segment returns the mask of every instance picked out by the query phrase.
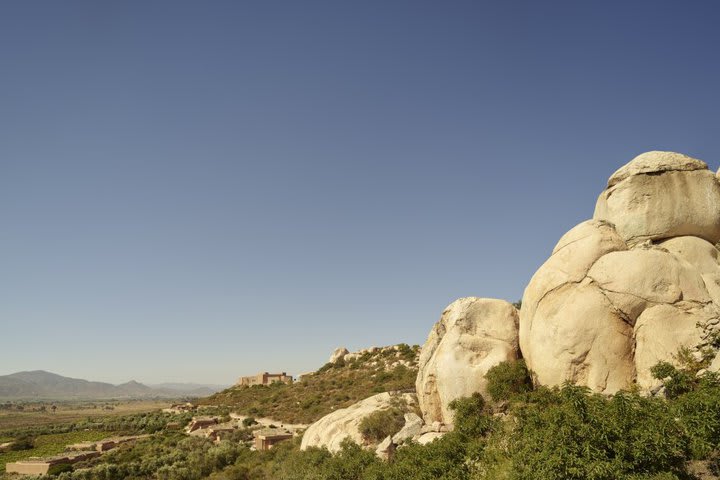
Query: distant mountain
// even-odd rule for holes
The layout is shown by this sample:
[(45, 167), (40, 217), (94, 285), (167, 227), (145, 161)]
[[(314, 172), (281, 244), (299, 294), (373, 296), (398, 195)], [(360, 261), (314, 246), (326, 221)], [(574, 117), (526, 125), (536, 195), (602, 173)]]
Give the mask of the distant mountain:
[(183, 395), (194, 396), (207, 396), (223, 390), (229, 387), (229, 385), (201, 384), (188, 383), (163, 383), (159, 384), (154, 384), (148, 385), (154, 389), (157, 389), (165, 391), (173, 391), (182, 393)]
[(205, 396), (222, 389), (222, 387), (212, 388), (208, 385), (182, 384), (165, 384), (152, 387), (133, 381), (117, 385), (101, 382), (95, 382), (67, 377), (41, 370), (20, 372), (0, 377), (0, 399), (24, 399), (31, 400), (50, 399), (54, 400), (73, 399), (149, 398), (157, 397), (172, 398), (194, 396)]

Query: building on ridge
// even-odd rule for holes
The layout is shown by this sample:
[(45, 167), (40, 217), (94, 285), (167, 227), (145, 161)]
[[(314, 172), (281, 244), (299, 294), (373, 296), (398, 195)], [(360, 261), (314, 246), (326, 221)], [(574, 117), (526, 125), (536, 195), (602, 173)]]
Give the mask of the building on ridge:
[(253, 376), (240, 377), (236, 385), (238, 386), (269, 385), (278, 382), (287, 384), (291, 384), (293, 381), (293, 377), (285, 373), (287, 372), (277, 373), (273, 373), (263, 372)]

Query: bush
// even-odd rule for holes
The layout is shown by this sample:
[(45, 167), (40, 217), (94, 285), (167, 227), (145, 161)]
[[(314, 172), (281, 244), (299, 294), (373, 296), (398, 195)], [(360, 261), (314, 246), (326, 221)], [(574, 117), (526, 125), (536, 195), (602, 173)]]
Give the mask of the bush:
[(452, 401), (449, 405), (450, 409), (454, 411), (454, 419), (455, 431), (464, 436), (469, 437), (478, 437), (484, 435), (491, 429), (492, 421), (485, 411), (485, 403), (483, 398), (479, 393), (475, 393), (470, 397), (460, 398)]
[(247, 417), (242, 420), (242, 425), (247, 428), (258, 423), (253, 417)]
[(682, 426), (665, 400), (620, 392), (610, 399), (599, 395), (590, 395), (586, 388), (566, 384), (562, 389), (546, 390), (531, 395), (533, 402), (517, 411), (518, 425), (512, 436), (510, 451), (513, 461), (513, 478), (517, 480), (548, 480), (552, 479), (579, 480), (605, 480), (630, 479), (634, 475), (644, 474), (648, 478), (664, 478), (656, 475), (669, 474), (684, 478), (688, 447), (688, 441)]
[(29, 436), (21, 436), (14, 440), (9, 449), (13, 451), (19, 451), (33, 449), (34, 447), (34, 439)]
[(510, 362), (503, 362), (493, 367), (486, 373), (485, 377), (488, 382), (487, 387), (488, 393), (494, 402), (508, 400), (514, 395), (528, 392), (532, 390), (532, 384), (526, 364), (524, 360)]
[(695, 379), (690, 373), (676, 369), (672, 364), (662, 361), (651, 368), (651, 373), (655, 379), (661, 380), (665, 389), (665, 393), (666, 397), (672, 399), (693, 390), (695, 383)]
[(374, 412), (364, 417), (359, 424), (359, 430), (364, 439), (370, 443), (376, 443), (381, 441), (387, 437), (395, 434), (404, 426), (404, 413), (399, 407), (391, 407), (391, 408)]

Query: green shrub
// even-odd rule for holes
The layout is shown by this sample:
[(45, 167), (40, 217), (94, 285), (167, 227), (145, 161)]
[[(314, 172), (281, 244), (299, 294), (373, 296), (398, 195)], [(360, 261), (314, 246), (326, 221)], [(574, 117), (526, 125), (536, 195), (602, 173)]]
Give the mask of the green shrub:
[(258, 423), (253, 417), (247, 417), (242, 420), (242, 425), (247, 428)]
[(9, 449), (13, 451), (19, 451), (33, 449), (35, 445), (34, 444), (34, 438), (27, 435), (23, 435), (14, 440), (10, 446)]
[(518, 423), (510, 442), (510, 451), (513, 461), (513, 480), (605, 480), (630, 479), (633, 475), (644, 474), (648, 478), (660, 474), (684, 475), (688, 444), (683, 427), (665, 400), (620, 392), (610, 399), (599, 395), (590, 395), (586, 388), (566, 385), (561, 389), (543, 389), (542, 393), (530, 396), (533, 402), (520, 408), (516, 413)]
[(524, 360), (519, 360), (512, 362), (503, 362), (493, 367), (486, 373), (485, 377), (488, 381), (487, 386), (488, 393), (494, 402), (508, 400), (514, 395), (528, 392), (532, 390), (532, 384), (526, 364)]
[(485, 410), (485, 403), (483, 398), (479, 393), (475, 393), (470, 397), (460, 398), (452, 401), (449, 405), (450, 409), (454, 411), (454, 421), (455, 431), (464, 436), (469, 437), (478, 437), (484, 435), (491, 429), (492, 421), (490, 417)]
[(364, 439), (368, 442), (373, 443), (380, 442), (388, 436), (394, 435), (404, 426), (404, 414), (403, 410), (397, 407), (391, 407), (391, 408), (374, 412), (364, 417), (359, 424), (359, 430)]
[(65, 472), (71, 472), (73, 471), (73, 467), (69, 464), (58, 464), (60, 465), (55, 465), (51, 466), (48, 470), (48, 475), (51, 476), (57, 476)]
[(677, 397), (694, 389), (696, 382), (696, 378), (688, 372), (677, 369), (673, 365), (668, 362), (662, 361), (655, 365), (651, 369), (651, 373), (654, 378), (661, 380), (665, 389), (665, 393), (666, 397), (672, 399)]

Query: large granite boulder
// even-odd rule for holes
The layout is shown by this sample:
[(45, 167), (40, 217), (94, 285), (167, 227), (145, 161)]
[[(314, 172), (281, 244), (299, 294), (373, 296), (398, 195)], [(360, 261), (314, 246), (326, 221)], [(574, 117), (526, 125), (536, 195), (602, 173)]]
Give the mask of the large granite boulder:
[(408, 409), (412, 409), (417, 403), (416, 394), (406, 393), (384, 392), (365, 399), (346, 408), (337, 410), (323, 417), (308, 427), (303, 436), (301, 443), (301, 449), (303, 450), (309, 447), (325, 447), (332, 452), (340, 451), (342, 442), (347, 438), (360, 445), (366, 445), (359, 428), (360, 424), (365, 417), (375, 412), (392, 408), (402, 404)]
[(716, 175), (708, 169), (704, 162), (674, 152), (648, 152), (638, 156), (611, 176), (606, 190), (601, 193), (596, 204), (594, 219), (607, 221), (614, 224), (621, 237), (631, 245), (643, 241), (691, 235), (716, 243), (720, 240), (720, 184)]
[(646, 391), (658, 386), (649, 369), (661, 360), (675, 362), (674, 356), (681, 347), (695, 349), (706, 345), (720, 323), (720, 253), (714, 244), (720, 237), (720, 183), (703, 162), (679, 154), (651, 152), (639, 156), (612, 176), (598, 202), (595, 219), (581, 223), (561, 238), (550, 257), (535, 274), (524, 292), (519, 331), (521, 351), (538, 384), (559, 385), (566, 381), (590, 387), (595, 392), (613, 393), (635, 383)]
[(484, 376), (489, 369), (501, 362), (519, 359), (518, 330), (519, 316), (514, 306), (503, 300), (468, 297), (457, 300), (447, 307), (439, 320), (432, 329), (422, 349), (416, 385), (419, 405), (426, 423), (440, 422), (451, 425), (453, 419), (449, 404), (454, 399), (468, 396), (475, 392), (486, 393), (486, 380)]

